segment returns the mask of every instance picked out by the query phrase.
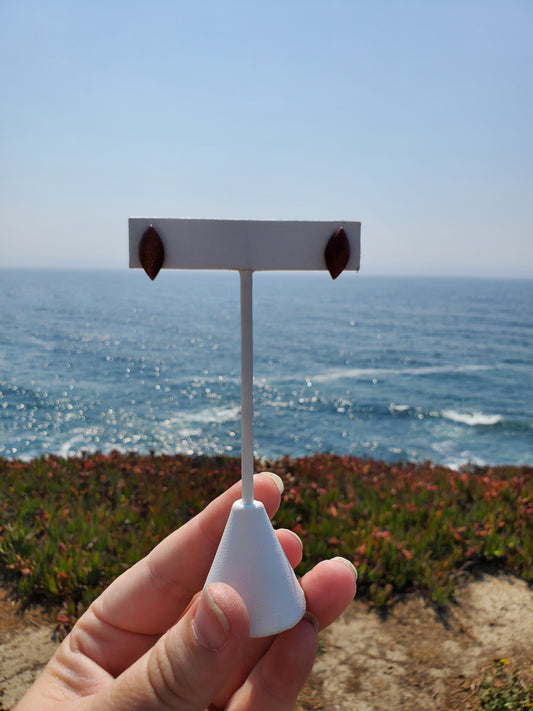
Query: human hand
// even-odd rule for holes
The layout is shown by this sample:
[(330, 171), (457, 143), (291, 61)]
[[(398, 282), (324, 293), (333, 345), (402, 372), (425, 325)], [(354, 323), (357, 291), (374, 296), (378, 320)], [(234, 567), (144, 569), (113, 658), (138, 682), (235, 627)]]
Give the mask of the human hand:
[[(222, 583), (215, 583), (202, 590), (232, 505), (242, 495), (239, 482), (207, 506), (205, 510), (166, 538), (144, 558), (114, 581), (81, 617), (15, 711), (220, 711), (287, 711), (292, 708), (313, 664), (317, 649), (317, 631), (332, 622), (352, 600), (356, 591), (355, 569), (344, 559), (324, 560), (302, 578), (308, 612), (296, 626), (273, 637), (250, 640), (248, 633), (248, 612), (242, 599), (234, 589)], [(263, 502), (270, 517), (278, 510), (283, 484), (275, 474), (261, 473), (254, 478), (254, 497)], [(301, 561), (302, 545), (295, 533), (282, 529), (275, 532), (293, 568)]]

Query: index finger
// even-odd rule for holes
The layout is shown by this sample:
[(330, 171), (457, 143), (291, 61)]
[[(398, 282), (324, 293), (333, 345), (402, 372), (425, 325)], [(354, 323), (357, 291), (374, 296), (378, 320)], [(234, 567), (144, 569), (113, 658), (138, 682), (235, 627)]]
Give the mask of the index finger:
[[(93, 603), (93, 610), (99, 619), (121, 629), (140, 634), (160, 634), (168, 629), (181, 615), (196, 592), (203, 586), (214, 557), (232, 505), (241, 495), (241, 482), (233, 486), (212, 502), (199, 514), (167, 537), (144, 558), (123, 574)], [(280, 478), (267, 472), (254, 476), (254, 497), (262, 502), (269, 516), (273, 517), (279, 506), (283, 485)]]

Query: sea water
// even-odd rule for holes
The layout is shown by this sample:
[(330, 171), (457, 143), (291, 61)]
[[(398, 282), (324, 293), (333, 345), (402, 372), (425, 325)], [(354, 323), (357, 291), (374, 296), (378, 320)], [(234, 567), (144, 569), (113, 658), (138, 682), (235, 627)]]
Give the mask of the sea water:
[[(275, 273), (254, 275), (254, 370), (255, 446), (257, 457), (271, 459), (284, 455), (300, 456), (327, 451), (392, 461), (432, 461), (456, 468), (466, 464), (533, 464), (533, 281), (519, 280), (374, 277), (347, 272), (333, 282), (326, 273)], [(0, 281), (0, 457), (25, 459), (53, 453), (63, 456), (108, 450), (240, 455), (240, 359), (239, 284), (238, 273), (162, 271), (153, 284), (142, 271), (47, 271), (1, 270)]]

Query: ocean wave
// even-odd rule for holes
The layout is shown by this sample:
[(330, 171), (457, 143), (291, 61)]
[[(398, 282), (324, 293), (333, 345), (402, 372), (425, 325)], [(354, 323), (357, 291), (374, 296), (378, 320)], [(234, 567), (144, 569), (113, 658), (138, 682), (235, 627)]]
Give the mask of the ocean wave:
[(388, 407), (389, 411), (392, 413), (404, 413), (409, 412), (410, 408), (410, 406), (406, 404), (403, 404), (399, 405), (391, 402)]
[(432, 375), (456, 373), (466, 373), (490, 370), (492, 366), (469, 364), (464, 365), (405, 367), (407, 368), (340, 368), (332, 369), (308, 378), (311, 382), (322, 383), (326, 383), (342, 379), (370, 379), (378, 377), (385, 377), (389, 375)]
[(454, 422), (474, 427), (477, 426), (493, 426), (503, 421), (503, 417), (499, 414), (487, 414), (480, 412), (460, 412), (452, 409), (442, 410), (442, 416)]
[(427, 417), (436, 418), (442, 417), (442, 418), (459, 424), (463, 424), (472, 427), (480, 426), (483, 427), (490, 427), (502, 423), (504, 419), (502, 415), (498, 414), (490, 414), (479, 411), (460, 411), (452, 409), (445, 409), (440, 412), (436, 409), (430, 410), (423, 407), (412, 407), (406, 404), (396, 404), (391, 402), (388, 407), (389, 412), (394, 415), (414, 415), (417, 419), (422, 419)]
[(209, 424), (210, 423), (220, 423), (238, 420), (240, 417), (241, 410), (239, 406), (232, 407), (209, 407), (195, 413), (189, 413), (185, 416), (188, 421), (193, 422)]
[[(240, 416), (240, 406), (228, 407), (221, 406), (219, 407), (208, 407), (198, 411), (185, 411), (166, 419), (160, 423), (167, 428), (188, 428), (193, 423), (197, 425), (228, 422), (238, 420)], [(195, 429), (196, 434), (202, 430)]]
[(458, 448), (457, 443), (453, 440), (443, 440), (441, 441), (432, 443), (431, 448), (434, 452), (438, 453), (438, 459), (446, 466), (454, 471), (458, 471), (468, 464), (473, 464), (477, 466), (486, 466), (487, 462), (480, 457), (475, 455), (471, 450)]

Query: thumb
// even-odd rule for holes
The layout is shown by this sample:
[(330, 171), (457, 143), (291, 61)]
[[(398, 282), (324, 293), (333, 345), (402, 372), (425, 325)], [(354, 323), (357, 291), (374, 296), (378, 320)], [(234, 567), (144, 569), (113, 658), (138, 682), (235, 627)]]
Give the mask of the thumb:
[(248, 612), (242, 599), (234, 589), (222, 583), (212, 583), (196, 598), (184, 616), (157, 642), (155, 646), (113, 682), (108, 688), (94, 698), (94, 708), (107, 711), (203, 711), (241, 665), (243, 652), (247, 645), (249, 624)]

